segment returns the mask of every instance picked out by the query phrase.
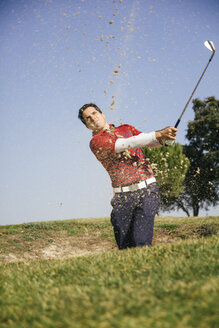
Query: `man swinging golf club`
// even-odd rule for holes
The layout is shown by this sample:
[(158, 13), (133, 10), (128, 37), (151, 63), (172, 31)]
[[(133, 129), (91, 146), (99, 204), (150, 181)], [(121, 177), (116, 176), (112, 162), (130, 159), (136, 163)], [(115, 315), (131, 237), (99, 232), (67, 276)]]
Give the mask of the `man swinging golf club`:
[(127, 124), (116, 127), (112, 124), (108, 124), (104, 115), (97, 105), (90, 103), (80, 108), (78, 118), (85, 124), (87, 128), (93, 131), (93, 136), (90, 142), (90, 146), (91, 150), (107, 171), (111, 179), (115, 194), (111, 202), (113, 209), (111, 213), (111, 221), (114, 231), (116, 241), (119, 249), (122, 249), (146, 245), (152, 246), (154, 219), (159, 203), (159, 190), (151, 167), (141, 148), (144, 146), (155, 147), (162, 144), (167, 140), (174, 142), (178, 129), (170, 126), (158, 131), (147, 133), (142, 133), (132, 126)]
[(116, 240), (119, 249), (147, 245), (152, 246), (154, 218), (158, 207), (159, 199), (159, 190), (150, 165), (141, 148), (144, 146), (155, 147), (161, 144), (169, 145), (175, 140), (177, 132), (177, 128), (188, 105), (216, 52), (213, 41), (205, 41), (204, 45), (212, 52), (211, 56), (201, 76), (174, 127), (169, 126), (161, 130), (149, 133), (142, 133), (130, 125), (123, 125), (116, 127), (106, 122), (105, 116), (99, 108), (94, 104), (87, 104), (80, 108), (79, 113), (79, 117), (86, 127), (93, 131), (93, 137), (90, 142), (90, 147), (95, 156), (101, 163), (110, 175), (115, 194), (111, 202), (113, 209), (111, 213), (111, 222), (113, 226)]

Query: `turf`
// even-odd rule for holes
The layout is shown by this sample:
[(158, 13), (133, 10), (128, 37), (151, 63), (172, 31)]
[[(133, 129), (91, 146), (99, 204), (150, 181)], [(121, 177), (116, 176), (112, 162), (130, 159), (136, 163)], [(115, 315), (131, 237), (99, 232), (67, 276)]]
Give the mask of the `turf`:
[[(191, 231), (185, 239), (180, 238), (175, 242), (158, 244), (150, 248), (145, 247), (119, 251), (117, 249), (94, 255), (55, 260), (33, 260), (2, 264), (0, 270), (1, 281), (0, 286), (0, 327), (32, 327), (37, 328), (58, 327), (69, 328), (100, 327), (137, 328), (157, 327), (168, 328), (201, 327), (205, 328), (218, 327), (219, 314), (218, 309), (219, 294), (218, 235), (215, 230), (218, 225), (218, 218), (198, 219), (192, 219), (190, 223), (183, 219), (169, 218), (161, 221), (157, 220), (155, 228), (164, 230), (171, 234), (184, 231)], [(98, 220), (91, 222), (93, 230), (97, 229), (108, 229), (104, 218), (102, 223)], [(201, 235), (201, 227), (206, 224), (210, 233), (206, 235)], [(211, 230), (208, 226), (216, 228)]]

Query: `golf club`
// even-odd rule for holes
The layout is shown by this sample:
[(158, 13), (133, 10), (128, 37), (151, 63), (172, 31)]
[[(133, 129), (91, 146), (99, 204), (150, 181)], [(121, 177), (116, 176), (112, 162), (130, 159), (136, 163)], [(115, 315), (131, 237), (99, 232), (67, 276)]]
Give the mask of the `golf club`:
[(179, 124), (183, 115), (184, 114), (186, 109), (198, 86), (208, 67), (208, 66), (212, 59), (216, 51), (215, 47), (212, 41), (205, 41), (204, 44), (207, 48), (208, 49), (212, 52), (212, 54), (203, 72), (194, 89), (192, 93), (183, 110), (180, 116), (175, 125), (175, 127), (176, 129)]
[[(192, 93), (185, 106), (183, 110), (174, 127), (177, 128), (180, 122), (182, 117), (185, 112), (187, 107), (191, 100), (199, 84), (207, 69), (216, 51), (213, 41), (210, 41), (208, 40), (204, 42), (205, 47), (212, 52), (212, 54), (205, 68), (202, 73), (200, 78), (197, 83)], [(174, 142), (171, 140), (165, 140), (164, 144), (167, 146), (172, 144)]]

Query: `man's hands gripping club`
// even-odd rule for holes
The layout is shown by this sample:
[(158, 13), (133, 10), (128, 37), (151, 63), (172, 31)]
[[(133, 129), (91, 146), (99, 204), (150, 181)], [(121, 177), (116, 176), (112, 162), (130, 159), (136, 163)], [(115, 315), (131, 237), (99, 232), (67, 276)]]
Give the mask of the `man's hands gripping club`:
[(169, 126), (161, 130), (156, 131), (155, 134), (156, 138), (160, 143), (162, 145), (171, 145), (175, 141), (177, 132), (177, 128)]

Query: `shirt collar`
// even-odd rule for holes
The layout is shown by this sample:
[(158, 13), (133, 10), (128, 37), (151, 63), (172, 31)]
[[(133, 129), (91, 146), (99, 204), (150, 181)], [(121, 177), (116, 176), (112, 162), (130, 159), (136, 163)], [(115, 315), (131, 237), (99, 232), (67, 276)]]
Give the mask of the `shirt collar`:
[(110, 133), (108, 132), (112, 133), (114, 131), (115, 127), (113, 124), (109, 124), (110, 128), (110, 129), (103, 130), (96, 132), (94, 130), (92, 134), (93, 136), (98, 134), (101, 133), (107, 132)]

